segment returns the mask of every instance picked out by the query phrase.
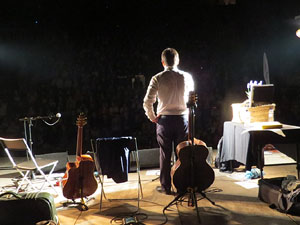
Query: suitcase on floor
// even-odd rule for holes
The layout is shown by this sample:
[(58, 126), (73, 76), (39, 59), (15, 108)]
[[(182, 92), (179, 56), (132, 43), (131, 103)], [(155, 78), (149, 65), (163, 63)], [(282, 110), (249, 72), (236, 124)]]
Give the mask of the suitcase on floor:
[(49, 193), (45, 192), (19, 193), (17, 194), (13, 192), (7, 192), (0, 194), (0, 225), (35, 225), (41, 221), (45, 221), (45, 223), (39, 223), (42, 224), (53, 224), (58, 225), (59, 223), (53, 196)]
[(260, 179), (258, 183), (259, 185), (259, 191), (258, 196), (260, 200), (264, 202), (269, 204), (270, 208), (272, 208), (284, 213), (286, 213), (294, 215), (300, 215), (300, 189), (299, 187), (295, 189), (290, 191), (284, 190), (283, 186), (283, 182), (287, 180), (287, 177), (276, 177), (274, 178), (264, 179)]

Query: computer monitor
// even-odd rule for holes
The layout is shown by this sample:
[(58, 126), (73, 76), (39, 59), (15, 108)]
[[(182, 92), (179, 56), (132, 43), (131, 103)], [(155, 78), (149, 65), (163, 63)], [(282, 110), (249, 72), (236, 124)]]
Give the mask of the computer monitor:
[(253, 85), (251, 88), (250, 103), (250, 107), (258, 106), (261, 105), (270, 104), (274, 103), (274, 85), (272, 84), (266, 84), (264, 85)]

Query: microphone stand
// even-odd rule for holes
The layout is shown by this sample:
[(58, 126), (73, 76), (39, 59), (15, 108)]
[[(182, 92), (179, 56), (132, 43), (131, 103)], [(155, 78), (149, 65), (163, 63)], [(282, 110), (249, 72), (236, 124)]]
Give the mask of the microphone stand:
[[(57, 113), (56, 116), (46, 116), (28, 117), (20, 118), (19, 121), (23, 121), (24, 123), (24, 134), (26, 142), (28, 143), (30, 148), (33, 154), (33, 147), (32, 133), (31, 128), (33, 125), (32, 121), (35, 120), (43, 120), (47, 125), (51, 126), (57, 123), (59, 120), (61, 116), (61, 114), (59, 113)], [(46, 122), (45, 119), (49, 119), (53, 118), (56, 117), (58, 118), (57, 121), (52, 124)], [(28, 129), (29, 139), (28, 141), (27, 131)], [(28, 123), (28, 128), (27, 125), (27, 121)]]
[[(29, 147), (33, 155), (34, 155), (33, 148), (32, 129), (33, 125), (32, 121), (35, 120), (41, 119), (42, 120), (45, 122), (44, 119), (50, 119), (53, 117), (51, 116), (38, 116), (36, 117), (28, 117), (20, 118), (19, 121), (23, 121), (24, 125), (24, 136), (27, 143), (28, 145), (29, 143)], [(31, 173), (31, 178), (34, 179), (35, 177), (35, 175), (33, 171)], [(27, 154), (26, 152), (28, 161), (29, 160), (28, 151)], [(60, 114), (58, 118), (58, 119), (53, 125), (60, 119)], [(27, 135), (27, 129), (28, 131), (29, 138)], [(48, 124), (46, 125), (52, 125), (50, 124), (46, 123)]]
[[(33, 150), (33, 144), (31, 128), (33, 125), (32, 121), (35, 120), (33, 117), (24, 117), (26, 118), (22, 118), (18, 120), (23, 121), (24, 125), (24, 133), (25, 139), (27, 143), (28, 145), (29, 143), (29, 147), (33, 155), (34, 155)], [(35, 179), (35, 175), (34, 171), (31, 171), (30, 176), (31, 179)], [(29, 136), (29, 140), (28, 141), (27, 130), (28, 129)], [(27, 156), (27, 160), (29, 160), (28, 152), (26, 152)], [(28, 125), (27, 123), (28, 121)]]
[[(36, 119), (32, 117), (24, 117), (26, 118), (22, 118), (18, 120), (23, 121), (24, 125), (24, 136), (26, 141), (29, 145), (30, 148), (33, 154), (33, 147), (32, 149), (33, 144), (31, 128), (33, 125), (32, 121)], [(27, 133), (27, 129), (29, 134), (29, 140), (27, 134)], [(28, 123), (28, 128), (27, 125), (27, 121)], [(28, 155), (27, 156), (28, 158)]]

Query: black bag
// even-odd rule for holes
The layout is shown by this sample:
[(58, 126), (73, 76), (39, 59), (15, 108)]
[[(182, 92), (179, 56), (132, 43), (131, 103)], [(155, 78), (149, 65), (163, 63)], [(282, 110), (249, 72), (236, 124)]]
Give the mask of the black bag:
[[(45, 224), (59, 224), (53, 196), (49, 193), (45, 192), (29, 193), (23, 193), (17, 194), (13, 192), (7, 192), (0, 194), (0, 225), (36, 225), (38, 222), (45, 221), (44, 225)], [(46, 223), (47, 220), (50, 223)]]
[(268, 203), (270, 207), (278, 210), (278, 211), (294, 215), (300, 215), (300, 188), (297, 188), (291, 191), (284, 190), (282, 187), (283, 182), (286, 180), (286, 177), (275, 177), (277, 178), (264, 179), (260, 179), (258, 183), (259, 185), (259, 192), (258, 196), (261, 201)]
[(215, 168), (218, 168), (220, 172), (225, 172), (227, 171), (232, 173), (234, 168), (238, 168), (241, 164), (235, 160), (225, 161), (221, 162), (221, 157), (223, 142), (223, 135), (218, 142), (217, 147), (217, 153), (215, 159)]

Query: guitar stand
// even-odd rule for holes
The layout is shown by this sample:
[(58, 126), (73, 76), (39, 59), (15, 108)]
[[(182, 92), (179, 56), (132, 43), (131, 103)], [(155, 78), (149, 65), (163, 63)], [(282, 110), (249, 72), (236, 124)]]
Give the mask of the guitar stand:
[[(188, 206), (189, 206), (193, 207), (194, 205), (197, 213), (197, 216), (199, 224), (201, 224), (201, 221), (199, 212), (197, 202), (198, 201), (196, 197), (196, 193), (197, 193), (194, 189), (195, 188), (188, 188), (185, 192), (181, 193), (178, 194), (168, 205), (164, 207), (163, 212), (164, 215), (165, 210), (171, 206), (173, 204), (178, 201), (179, 201), (179, 199), (183, 197), (187, 194), (189, 194), (188, 201)], [(211, 204), (215, 205), (215, 202), (210, 199), (206, 196), (206, 194), (201, 191), (200, 192), (198, 191), (199, 194), (201, 194), (203, 198), (207, 199)], [(202, 200), (201, 198), (200, 200)]]
[(90, 198), (86, 201), (85, 201), (82, 197), (80, 202), (76, 202), (73, 198), (71, 202), (65, 202), (63, 203), (63, 207), (66, 207), (70, 205), (77, 205), (77, 207), (76, 208), (81, 211), (87, 211), (89, 209), (87, 205), (85, 204), (88, 202), (93, 199), (96, 199), (94, 197)]

